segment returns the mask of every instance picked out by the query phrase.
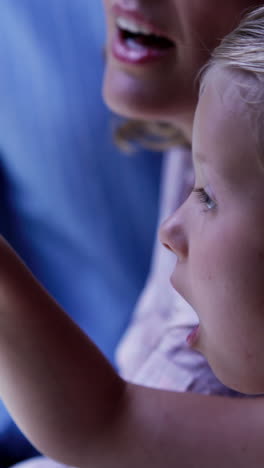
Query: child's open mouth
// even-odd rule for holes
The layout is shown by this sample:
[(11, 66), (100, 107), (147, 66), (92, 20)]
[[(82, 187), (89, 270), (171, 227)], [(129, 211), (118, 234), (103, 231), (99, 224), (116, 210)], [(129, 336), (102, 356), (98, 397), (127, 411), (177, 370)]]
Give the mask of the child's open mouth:
[(188, 336), (187, 336), (186, 340), (189, 346), (192, 347), (194, 346), (198, 339), (199, 333), (199, 325), (200, 324), (196, 325)]

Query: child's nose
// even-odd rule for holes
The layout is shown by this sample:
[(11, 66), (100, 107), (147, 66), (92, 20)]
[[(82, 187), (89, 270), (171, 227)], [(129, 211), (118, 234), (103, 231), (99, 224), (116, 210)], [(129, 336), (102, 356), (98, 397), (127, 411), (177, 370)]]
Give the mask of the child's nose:
[(178, 215), (179, 209), (175, 213), (162, 223), (159, 232), (159, 237), (162, 244), (168, 249), (175, 253), (179, 260), (183, 260), (187, 256), (188, 250), (187, 237), (184, 231), (182, 223), (181, 223)]

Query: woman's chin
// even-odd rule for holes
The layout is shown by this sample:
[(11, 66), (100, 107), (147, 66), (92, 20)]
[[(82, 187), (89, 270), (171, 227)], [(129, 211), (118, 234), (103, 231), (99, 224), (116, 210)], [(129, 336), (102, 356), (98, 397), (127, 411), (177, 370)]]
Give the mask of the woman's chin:
[(116, 69), (111, 66), (107, 66), (105, 73), (103, 87), (103, 97), (106, 105), (118, 115), (129, 118), (147, 121), (170, 121), (170, 114), (174, 115), (175, 109), (171, 109), (172, 105), (172, 98), (168, 99), (161, 91), (162, 88), (159, 83), (151, 83), (147, 80), (143, 80), (123, 70)]
[(104, 101), (108, 108), (118, 115), (127, 118), (141, 120), (153, 120), (160, 119), (159, 113), (158, 111), (158, 115), (153, 107), (153, 100), (150, 104), (144, 99), (140, 99), (136, 93), (125, 92), (125, 90), (112, 85), (112, 83), (110, 87), (106, 82), (103, 88), (103, 97)]
[(140, 113), (137, 109), (136, 103), (133, 103), (133, 107), (126, 102), (127, 100), (123, 98), (121, 98), (119, 94), (114, 92), (105, 86), (103, 89), (103, 98), (106, 105), (111, 111), (120, 116), (125, 118), (134, 119), (138, 119), (142, 120), (142, 117)]

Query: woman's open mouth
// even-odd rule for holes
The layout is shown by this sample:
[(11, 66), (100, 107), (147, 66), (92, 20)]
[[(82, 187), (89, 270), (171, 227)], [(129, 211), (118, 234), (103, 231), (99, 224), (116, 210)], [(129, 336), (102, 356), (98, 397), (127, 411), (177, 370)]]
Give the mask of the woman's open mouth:
[(175, 49), (175, 44), (171, 39), (164, 36), (158, 32), (153, 27), (143, 23), (133, 18), (129, 18), (126, 16), (118, 15), (116, 18), (116, 34), (114, 38), (112, 50), (115, 58), (124, 62), (134, 64), (145, 64), (157, 60), (166, 55)]

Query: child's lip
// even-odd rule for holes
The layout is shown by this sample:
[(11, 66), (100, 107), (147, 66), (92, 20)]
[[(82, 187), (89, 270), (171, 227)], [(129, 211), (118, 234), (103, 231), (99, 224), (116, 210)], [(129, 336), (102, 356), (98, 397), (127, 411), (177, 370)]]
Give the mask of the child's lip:
[(187, 336), (186, 340), (189, 346), (192, 347), (195, 345), (198, 339), (199, 335), (200, 328), (199, 324), (192, 329), (191, 333)]

